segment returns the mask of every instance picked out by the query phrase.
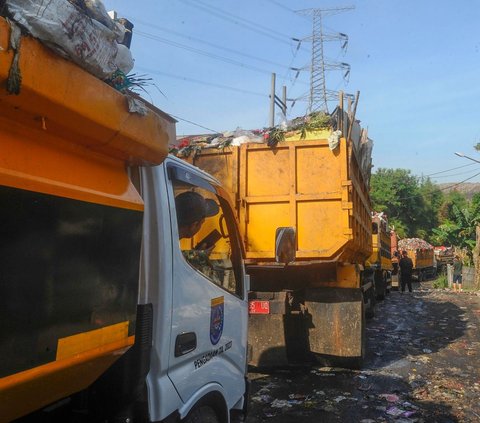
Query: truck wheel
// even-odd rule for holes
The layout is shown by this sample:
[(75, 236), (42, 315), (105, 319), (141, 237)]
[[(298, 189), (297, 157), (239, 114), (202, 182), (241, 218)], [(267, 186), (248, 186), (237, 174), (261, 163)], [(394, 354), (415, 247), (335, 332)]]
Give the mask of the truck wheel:
[(386, 285), (384, 273), (381, 271), (377, 271), (374, 278), (375, 284), (375, 299), (380, 301), (385, 299), (385, 289)]
[(392, 287), (392, 275), (391, 271), (388, 271), (386, 274), (386, 280), (385, 284), (386, 288), (385, 291), (386, 295), (390, 294)]
[(370, 301), (370, 303), (368, 307), (366, 305), (365, 310), (365, 317), (368, 319), (374, 318), (375, 314), (376, 297), (377, 298), (374, 288), (373, 287), (368, 290), (368, 291), (364, 293), (367, 302)]
[(365, 315), (367, 319), (373, 319), (371, 318), (375, 317), (375, 313), (374, 306), (369, 306), (371, 307), (366, 308)]
[(386, 291), (386, 278), (384, 274), (382, 274), (381, 277), (381, 282), (376, 286), (378, 286), (378, 290), (376, 292), (376, 299), (381, 301), (385, 299)]
[(183, 421), (185, 423), (220, 423), (216, 413), (211, 407), (207, 406), (201, 406), (203, 407), (196, 408), (191, 411)]

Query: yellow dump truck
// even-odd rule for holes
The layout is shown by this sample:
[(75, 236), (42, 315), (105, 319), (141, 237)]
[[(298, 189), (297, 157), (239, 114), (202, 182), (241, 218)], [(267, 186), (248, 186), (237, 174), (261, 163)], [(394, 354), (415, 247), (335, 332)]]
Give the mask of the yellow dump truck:
[(372, 254), (368, 259), (366, 263), (366, 271), (373, 273), (375, 294), (376, 299), (384, 299), (386, 294), (389, 292), (392, 286), (392, 275), (391, 240), (391, 232), (386, 218), (383, 213), (372, 213)]
[[(245, 413), (247, 402), (246, 360), (247, 352), (248, 280), (243, 263), (243, 250), (233, 210), (217, 180), (175, 157), (167, 157), (169, 143), (175, 140), (175, 120), (129, 91), (121, 92), (44, 46), (30, 35), (22, 34), (14, 22), (0, 17), (0, 187), (2, 230), (0, 241), (1, 265), (0, 290), (0, 422), (168, 422), (228, 421), (229, 414)], [(197, 213), (203, 214), (208, 200), (214, 211), (204, 222), (218, 231), (229, 250), (212, 248), (215, 255), (215, 279), (197, 269), (187, 261), (180, 246), (179, 219), (189, 215), (177, 205), (176, 196), (185, 191), (197, 198)], [(61, 9), (69, 8), (70, 19), (61, 25), (69, 35), (75, 28), (82, 33), (91, 20), (66, 0)], [(35, 23), (53, 2), (15, 2), (21, 21), (26, 3), (39, 12), (32, 15)]]
[(398, 247), (400, 251), (407, 251), (408, 255), (412, 260), (413, 264), (413, 277), (420, 282), (427, 279), (432, 278), (436, 276), (436, 266), (434, 254), (434, 247), (424, 240), (420, 238), (405, 238), (398, 241)]
[[(374, 302), (373, 279), (364, 271), (364, 262), (372, 253), (371, 211), (368, 184), (370, 172), (371, 141), (367, 140), (365, 132), (354, 141), (340, 135), (348, 132), (350, 121), (346, 112), (339, 107), (331, 114), (333, 123), (329, 129), (303, 132), (303, 138), (300, 131), (286, 132), (284, 140), (277, 143), (263, 142), (256, 137), (255, 142), (220, 148), (187, 147), (191, 153), (186, 160), (217, 177), (235, 200), (237, 216), (246, 251), (247, 268), (251, 278), (249, 336), (251, 351), (251, 364), (259, 366), (285, 363), (313, 358), (348, 365), (358, 366), (364, 356), (365, 328), (365, 309), (370, 310)], [(355, 135), (362, 132), (355, 121)]]

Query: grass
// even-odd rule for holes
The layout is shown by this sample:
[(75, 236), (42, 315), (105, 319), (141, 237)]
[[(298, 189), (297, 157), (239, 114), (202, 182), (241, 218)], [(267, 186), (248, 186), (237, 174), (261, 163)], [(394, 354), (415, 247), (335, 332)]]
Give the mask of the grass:
[(437, 289), (443, 289), (448, 287), (448, 283), (447, 276), (445, 275), (439, 275), (437, 279), (433, 281), (432, 286)]

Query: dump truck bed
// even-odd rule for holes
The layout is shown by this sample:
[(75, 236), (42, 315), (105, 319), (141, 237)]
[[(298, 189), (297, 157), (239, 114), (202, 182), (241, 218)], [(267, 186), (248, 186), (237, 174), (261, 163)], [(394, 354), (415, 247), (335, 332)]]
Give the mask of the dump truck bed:
[(412, 260), (414, 269), (418, 269), (429, 268), (434, 265), (434, 248), (424, 240), (419, 238), (407, 238), (398, 241), (398, 249), (407, 251), (408, 255)]
[[(9, 421), (80, 390), (89, 385), (134, 343), (143, 202), (130, 180), (126, 169), (128, 164), (159, 164), (166, 158), (169, 141), (175, 137), (175, 120), (148, 107), (145, 115), (130, 113), (125, 96), (67, 60), (60, 57), (29, 36), (22, 36), (17, 71), (13, 67), (15, 52), (9, 47), (10, 26), (0, 17), (0, 139), (3, 148), (0, 157), (0, 190), (4, 228), (1, 245), (3, 274), (0, 284), (0, 295), (4, 301), (0, 314), (0, 325), (5, 329), (0, 341), (2, 360), (0, 367), (0, 417)], [(6, 91), (6, 82), (13, 73), (22, 75), (16, 96)]]
[(291, 138), (273, 148), (265, 144), (244, 144), (239, 147), (227, 147), (222, 150), (205, 149), (187, 160), (218, 178), (229, 191), (235, 202), (237, 214), (245, 244), (247, 258), (251, 262), (270, 262), (275, 260), (275, 232), (278, 227), (295, 227), (297, 234), (296, 256), (298, 261), (340, 261), (354, 263), (363, 262), (371, 253), (371, 221), (368, 191), (351, 144), (342, 137), (337, 148), (332, 151), (329, 147), (328, 133), (324, 131), (317, 133), (311, 133), (307, 139)]
[(425, 250), (419, 251), (411, 250), (407, 250), (408, 256), (412, 259), (413, 263), (413, 268), (416, 269), (428, 268), (434, 266), (434, 259), (433, 261), (434, 255), (433, 250)]

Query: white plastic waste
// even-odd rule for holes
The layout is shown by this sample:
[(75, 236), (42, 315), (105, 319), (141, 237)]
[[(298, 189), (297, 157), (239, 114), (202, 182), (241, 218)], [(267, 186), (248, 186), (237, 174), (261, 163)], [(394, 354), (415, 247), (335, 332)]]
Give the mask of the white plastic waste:
[[(112, 21), (112, 30), (73, 5), (68, 0), (51, 0), (43, 2), (32, 0), (7, 0), (6, 5), (12, 18), (32, 35), (65, 57), (71, 60), (100, 79), (104, 79), (119, 69), (127, 74), (133, 67), (133, 59), (128, 49), (120, 48), (116, 40), (123, 37), (118, 26)], [(99, 5), (101, 1), (89, 3), (97, 3), (99, 16), (102, 20), (109, 19), (108, 15), (104, 16)]]

